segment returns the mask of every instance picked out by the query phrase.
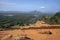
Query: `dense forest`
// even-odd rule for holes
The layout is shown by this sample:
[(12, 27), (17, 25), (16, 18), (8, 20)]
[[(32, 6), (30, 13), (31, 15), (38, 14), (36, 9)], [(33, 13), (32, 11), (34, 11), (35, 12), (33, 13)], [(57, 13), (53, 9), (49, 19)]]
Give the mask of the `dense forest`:
[(21, 13), (16, 13), (18, 12), (14, 13), (8, 13), (10, 12), (2, 13), (0, 11), (0, 28), (11, 28), (16, 25), (22, 26), (32, 24), (36, 22), (38, 20), (42, 20), (46, 22), (46, 23), (53, 24), (60, 24), (60, 12), (55, 13), (53, 16), (53, 14), (49, 15), (51, 14), (45, 14), (40, 12), (36, 12), (24, 13), (25, 12)]

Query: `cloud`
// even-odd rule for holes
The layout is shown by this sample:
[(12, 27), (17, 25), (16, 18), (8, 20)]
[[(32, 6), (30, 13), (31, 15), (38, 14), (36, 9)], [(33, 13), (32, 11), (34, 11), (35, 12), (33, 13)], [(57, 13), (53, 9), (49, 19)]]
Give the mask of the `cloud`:
[(46, 7), (42, 6), (39, 8), (43, 8), (42, 9)]

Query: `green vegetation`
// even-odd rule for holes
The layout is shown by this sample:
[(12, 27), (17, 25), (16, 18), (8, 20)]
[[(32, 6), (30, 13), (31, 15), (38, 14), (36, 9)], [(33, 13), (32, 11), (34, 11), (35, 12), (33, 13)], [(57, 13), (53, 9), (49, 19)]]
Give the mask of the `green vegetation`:
[(46, 16), (42, 16), (40, 20), (42, 20), (49, 24), (53, 24), (51, 25), (56, 24), (60, 24), (60, 12), (57, 12), (57, 13), (50, 17)]
[(40, 14), (39, 12), (39, 14), (37, 13), (33, 14), (35, 13), (0, 13), (0, 28), (8, 28), (6, 29), (10, 28), (8, 29), (13, 28), (14, 28), (15, 25), (23, 26), (26, 25), (33, 24), (38, 20), (42, 20), (46, 22), (46, 23), (53, 24), (60, 24), (60, 12), (57, 12), (57, 13), (52, 16), (53, 15), (47, 14), (49, 15), (44, 14)]
[(60, 12), (57, 12), (55, 15), (50, 18), (50, 22), (53, 24), (60, 24)]
[[(8, 15), (14, 15), (12, 16), (7, 16), (7, 13), (3, 14), (0, 14), (0, 28), (11, 28), (16, 25), (22, 26), (31, 24), (35, 23), (37, 18), (35, 18), (34, 14), (30, 14), (24, 13), (26, 14), (22, 13), (15, 13), (17, 14), (11, 13), (12, 14), (8, 13)], [(6, 16), (5, 17), (5, 15), (6, 15)]]

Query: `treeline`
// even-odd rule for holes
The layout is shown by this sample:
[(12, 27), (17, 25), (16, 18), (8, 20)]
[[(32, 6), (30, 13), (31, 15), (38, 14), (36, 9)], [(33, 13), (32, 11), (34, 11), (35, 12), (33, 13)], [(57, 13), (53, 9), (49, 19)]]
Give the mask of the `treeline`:
[(53, 25), (54, 24), (60, 24), (60, 12), (55, 13), (53, 16), (49, 17), (47, 16), (43, 16), (39, 19), (42, 20), (49, 24)]

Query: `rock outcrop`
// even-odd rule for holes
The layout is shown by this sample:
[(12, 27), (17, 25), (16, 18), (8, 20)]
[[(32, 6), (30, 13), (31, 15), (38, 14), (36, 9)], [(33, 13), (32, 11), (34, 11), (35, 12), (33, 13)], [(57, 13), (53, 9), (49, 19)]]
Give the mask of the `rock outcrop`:
[(30, 38), (24, 35), (20, 35), (16, 34), (17, 35), (8, 35), (2, 38), (1, 40), (32, 40)]

